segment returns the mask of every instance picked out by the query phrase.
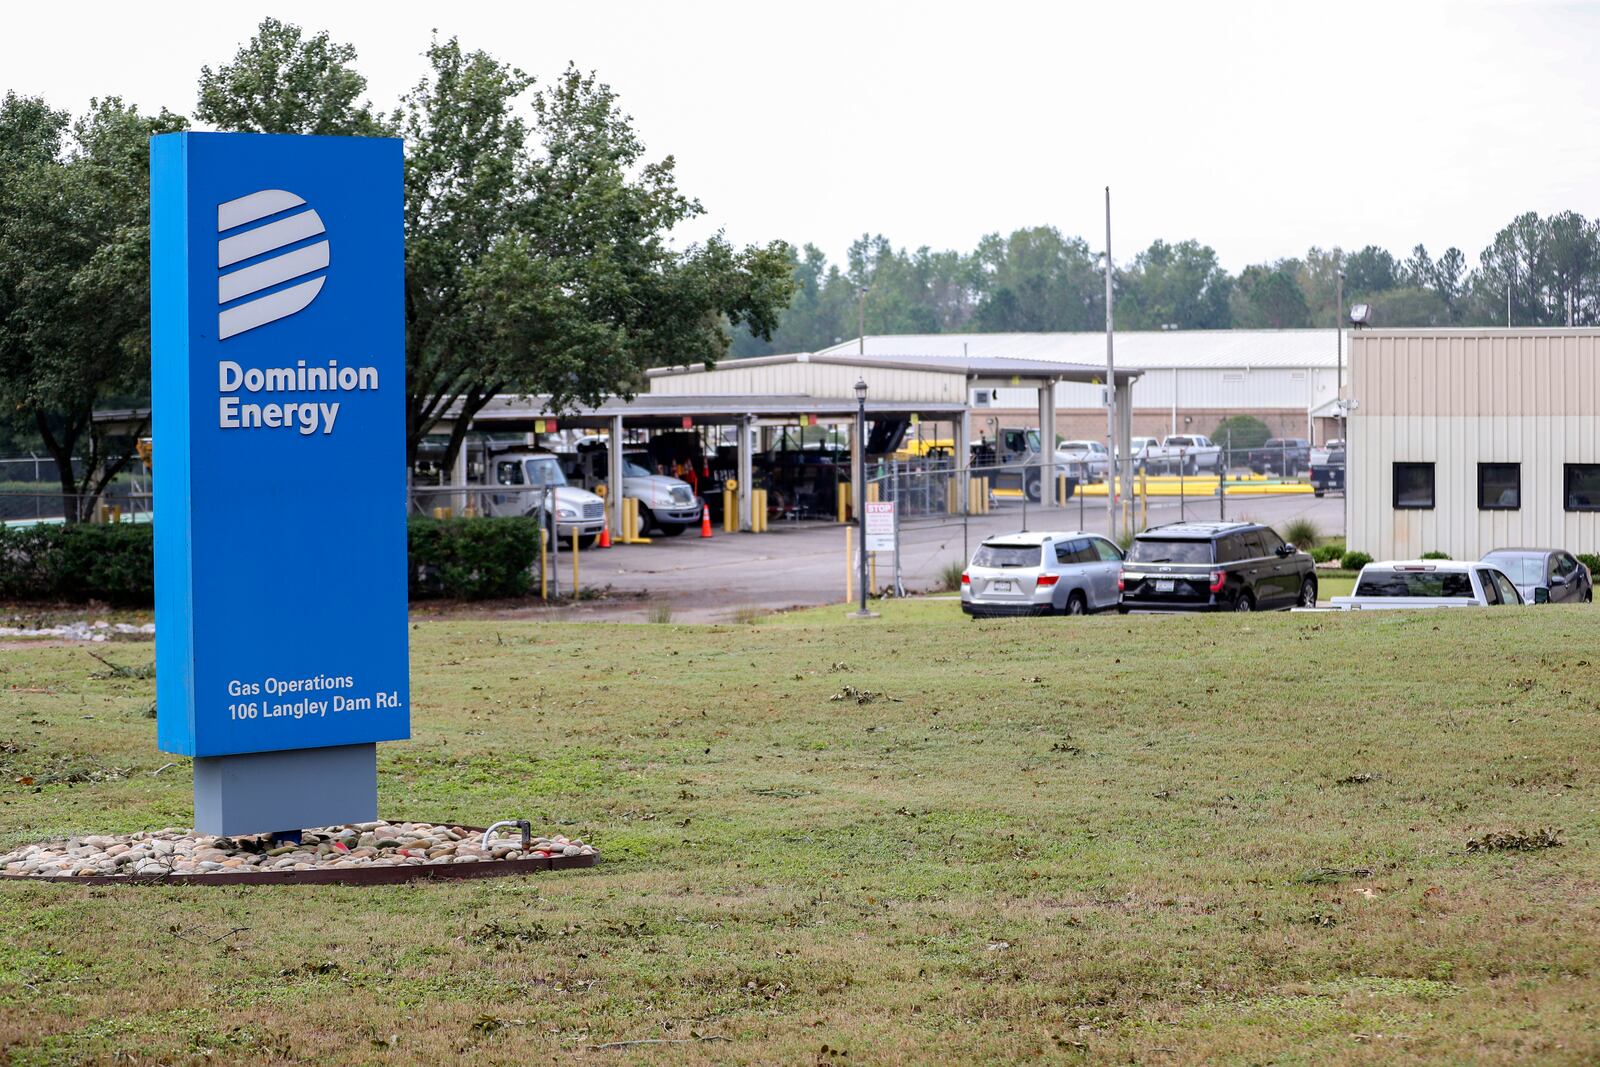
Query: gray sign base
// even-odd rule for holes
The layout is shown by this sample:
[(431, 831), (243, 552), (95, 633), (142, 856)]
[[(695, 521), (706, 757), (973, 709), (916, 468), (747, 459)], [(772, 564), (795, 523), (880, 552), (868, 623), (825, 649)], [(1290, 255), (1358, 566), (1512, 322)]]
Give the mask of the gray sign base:
[(376, 744), (363, 744), (195, 758), (193, 762), (195, 827), (201, 833), (234, 836), (377, 820)]

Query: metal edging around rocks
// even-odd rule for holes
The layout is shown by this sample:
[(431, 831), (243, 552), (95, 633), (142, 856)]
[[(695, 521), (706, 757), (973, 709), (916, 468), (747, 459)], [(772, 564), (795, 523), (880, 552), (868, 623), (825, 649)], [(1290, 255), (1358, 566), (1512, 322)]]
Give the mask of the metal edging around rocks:
[[(181, 873), (150, 875), (35, 875), (0, 872), (2, 882), (97, 885), (170, 885), (174, 886), (283, 885), (393, 885), (419, 881), (455, 881), (528, 874), (595, 866), (600, 858), (598, 852), (588, 855), (536, 857), (513, 860), (485, 860), (463, 863), (432, 863), (304, 870), (269, 871)], [(484, 828), (435, 822), (433, 826), (446, 826), (470, 833), (482, 833)]]

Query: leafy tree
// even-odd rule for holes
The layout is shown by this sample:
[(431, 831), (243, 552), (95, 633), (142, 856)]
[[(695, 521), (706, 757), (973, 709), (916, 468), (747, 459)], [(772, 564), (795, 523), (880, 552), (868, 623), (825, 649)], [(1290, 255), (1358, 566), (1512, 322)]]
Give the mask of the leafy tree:
[(117, 98), (92, 101), (88, 112), (70, 125), (68, 116), (39, 100), (8, 93), (0, 108), (0, 396), (14, 415), (25, 413), (57, 467), (69, 522), (90, 518), (102, 491), (129, 464), (136, 438), (110, 435), (92, 418), (97, 407), (148, 395), (149, 315), (148, 138), (183, 126), (183, 120), (167, 112), (147, 118)]
[(1232, 303), (1232, 317), (1235, 324), (1247, 328), (1266, 328), (1279, 329), (1311, 326), (1310, 311), (1306, 299), (1295, 278), (1293, 261), (1246, 267), (1237, 280)]
[(1400, 268), (1393, 256), (1385, 250), (1372, 244), (1346, 257), (1344, 266), (1347, 276), (1345, 290), (1347, 298), (1353, 295), (1356, 300), (1369, 299), (1378, 294), (1397, 287)]
[(548, 394), (555, 408), (630, 392), (647, 366), (690, 359), (712, 363), (727, 352), (729, 323), (767, 338), (793, 291), (790, 253), (782, 243), (736, 250), (719, 235), (680, 252), (666, 242), (672, 227), (702, 211), (698, 202), (678, 191), (672, 157), (652, 162), (609, 86), (573, 68), (540, 92), (530, 76), (482, 51), (464, 51), (455, 39), (433, 42), (427, 52), (429, 70), (390, 119), (381, 119), (359, 98), (365, 87), (351, 49), (269, 19), (229, 66), (202, 76), (202, 118), (233, 128), (271, 132), (402, 133), (407, 149), (405, 178), (408, 460), (443, 415), (455, 416), (445, 463), (452, 462), (463, 441), (467, 421), (500, 391)]
[(983, 237), (976, 252), (983, 296), (972, 323), (977, 330), (995, 332), (1018, 331), (1078, 331), (1099, 329), (1104, 327), (1104, 286), (1095, 255), (1083, 239), (1065, 237), (1052, 226), (1017, 230), (1003, 239), (998, 233)]
[(232, 62), (217, 69), (202, 67), (196, 116), (222, 130), (330, 135), (379, 135), (391, 132), (384, 120), (375, 114), (370, 103), (358, 100), (366, 89), (366, 79), (352, 68), (357, 56), (352, 46), (331, 41), (326, 31), (307, 38), (301, 28), (269, 17), (263, 20), (251, 41), (239, 49)]
[(1171, 325), (1183, 329), (1226, 329), (1231, 323), (1229, 300), (1233, 284), (1231, 277), (1220, 267), (1214, 250), (1191, 239), (1173, 245), (1158, 239), (1136, 257), (1131, 267), (1117, 275), (1116, 313), (1117, 325), (1129, 329), (1158, 329)]

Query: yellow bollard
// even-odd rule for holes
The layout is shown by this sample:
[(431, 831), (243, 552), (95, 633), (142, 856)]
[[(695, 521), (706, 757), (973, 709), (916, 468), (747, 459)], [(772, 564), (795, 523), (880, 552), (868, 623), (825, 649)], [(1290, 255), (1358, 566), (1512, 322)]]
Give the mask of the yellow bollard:
[(723, 519), (725, 532), (734, 533), (739, 531), (738, 498), (738, 482), (734, 479), (727, 479), (724, 484), (723, 497)]
[(1140, 497), (1141, 519), (1141, 528), (1148, 528), (1148, 494), (1147, 471), (1141, 467), (1139, 474), (1139, 480), (1138, 484)]
[(947, 480), (947, 513), (956, 514), (959, 510), (959, 484), (957, 475), (951, 475)]
[(444, 520), (452, 517), (452, 508), (444, 506), (436, 506), (433, 510), (433, 515), (436, 520)]
[(838, 483), (836, 504), (837, 508), (838, 522), (842, 524), (848, 522), (850, 517), (851, 483), (847, 482)]
[(853, 584), (854, 578), (853, 555), (852, 551), (855, 539), (853, 529), (845, 528), (845, 565), (846, 589), (845, 604), (851, 604), (855, 601)]
[(541, 599), (548, 601), (548, 545), (550, 538), (550, 530), (540, 530), (539, 540), (540, 544), (540, 591)]
[(574, 599), (578, 598), (580, 572), (579, 567), (579, 530), (575, 527), (572, 532), (572, 558), (573, 580), (572, 590)]

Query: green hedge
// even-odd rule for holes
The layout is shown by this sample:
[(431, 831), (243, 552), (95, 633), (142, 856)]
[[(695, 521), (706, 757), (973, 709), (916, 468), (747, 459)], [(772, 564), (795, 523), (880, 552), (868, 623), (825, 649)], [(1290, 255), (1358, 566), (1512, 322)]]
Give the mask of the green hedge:
[(1363, 552), (1353, 551), (1345, 554), (1341, 560), (1341, 567), (1347, 570), (1358, 571), (1363, 567), (1372, 562), (1371, 556)]
[[(17, 528), (0, 526), (0, 601), (102, 601), (121, 606), (148, 606), (154, 603), (153, 526), (123, 523), (51, 525)], [(532, 593), (538, 548), (536, 520), (524, 518), (466, 518), (443, 520), (416, 517), (409, 522), (409, 590), (411, 599), (446, 598), (477, 599), (526, 596)]]
[(526, 596), (532, 592), (538, 552), (538, 527), (535, 519), (518, 517), (486, 518), (445, 519), (411, 518), (408, 528), (409, 554), (409, 587), (411, 599), (447, 598), (479, 599)]
[(30, 601), (77, 601), (98, 600), (125, 606), (145, 606), (154, 603), (153, 529), (149, 525), (123, 524), (85, 524), (0, 527), (0, 599)]
[(1575, 557), (1590, 570), (1591, 575), (1600, 576), (1600, 554), (1586, 553), (1580, 553)]

